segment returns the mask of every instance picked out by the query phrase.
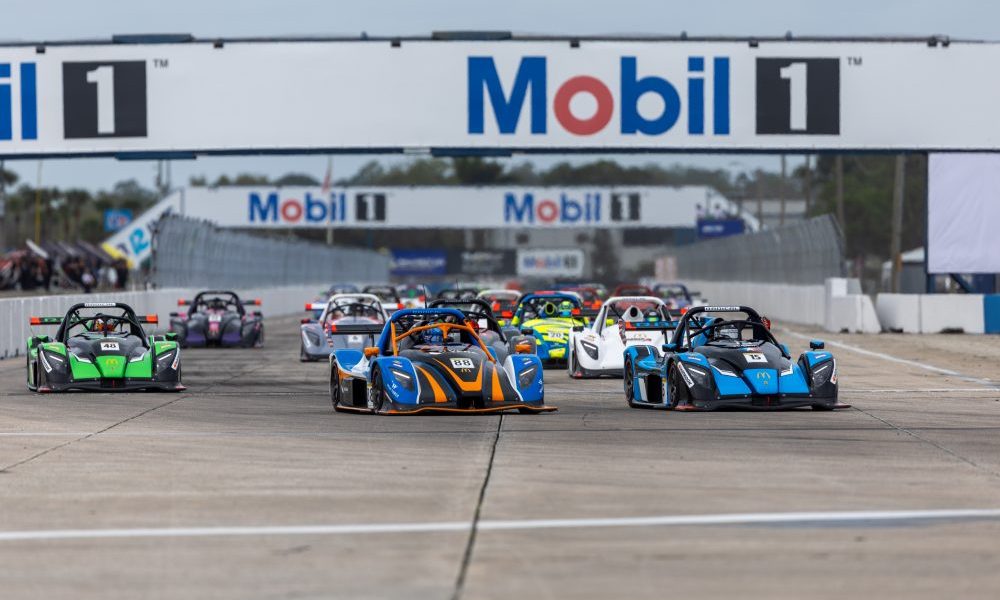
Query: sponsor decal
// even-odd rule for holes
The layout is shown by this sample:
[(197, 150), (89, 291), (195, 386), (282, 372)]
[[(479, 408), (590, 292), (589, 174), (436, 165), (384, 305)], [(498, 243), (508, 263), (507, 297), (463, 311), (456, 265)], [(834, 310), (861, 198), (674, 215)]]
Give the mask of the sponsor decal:
[(840, 58), (758, 58), (756, 65), (756, 133), (761, 134), (775, 134), (838, 135), (840, 131)]
[(67, 139), (131, 137), (147, 137), (147, 93), (146, 60), (135, 61), (81, 62), (63, 62), (62, 70), (64, 135)]
[(112, 302), (89, 302), (84, 304), (84, 308), (99, 308), (114, 307), (117, 305)]
[[(346, 193), (332, 193), (326, 198), (306, 192), (301, 199), (293, 197), (282, 198), (277, 191), (267, 193), (251, 192), (247, 196), (248, 217), (249, 223), (270, 223), (293, 224), (302, 222), (311, 223), (343, 222), (347, 220), (347, 208)], [(382, 205), (381, 220), (385, 221), (385, 194), (380, 194)], [(357, 194), (358, 198), (366, 194)]]
[(706, 312), (741, 312), (740, 306), (704, 306), (703, 309)]
[(756, 373), (756, 379), (761, 382), (765, 384), (765, 385), (770, 383), (771, 377), (770, 373), (766, 371), (762, 370)]
[(676, 363), (676, 365), (686, 385), (691, 389), (694, 385), (694, 381), (687, 372), (683, 365), (679, 362)]
[(745, 352), (743, 356), (747, 363), (767, 363), (767, 359), (765, 355), (761, 353)]
[[(38, 135), (38, 109), (36, 64), (32, 62), (19, 63), (21, 64), (0, 63), (0, 142), (13, 140), (17, 138), (24, 140), (36, 140)], [(14, 98), (19, 98), (20, 113), (17, 119), (14, 114)], [(19, 131), (15, 131), (15, 124), (19, 125)]]
[(623, 193), (619, 192), (611, 193), (609, 198), (596, 192), (584, 192), (578, 196), (572, 196), (564, 192), (560, 193), (557, 198), (537, 195), (531, 192), (517, 194), (510, 192), (504, 193), (504, 223), (540, 225), (563, 224), (593, 224), (607, 222), (638, 222), (641, 218), (641, 195), (637, 192)]
[(114, 341), (102, 341), (100, 344), (101, 351), (119, 351), (119, 343)]
[[(556, 84), (548, 82), (548, 59), (544, 56), (522, 56), (515, 72), (501, 75), (492, 56), (470, 56), (467, 61), (468, 101), (467, 133), (474, 135), (485, 135), (488, 103), (500, 135), (516, 134), (524, 114), (531, 135), (549, 134), (551, 113), (559, 129), (576, 136), (588, 136), (611, 130), (620, 134), (653, 136), (667, 134), (677, 125), (683, 112), (687, 117), (685, 125), (688, 135), (707, 135), (706, 108), (711, 105), (711, 130), (714, 135), (730, 135), (730, 57), (688, 56), (686, 70), (667, 74), (642, 72), (636, 56), (621, 56), (618, 61), (618, 74), (609, 81), (587, 74), (576, 75)], [(589, 96), (597, 109), (585, 118), (574, 113), (571, 104), (578, 95)], [(644, 96), (656, 97), (660, 108), (655, 115), (640, 110), (639, 105)], [(548, 90), (554, 90), (550, 114)], [(611, 124), (617, 108), (618, 123)], [(501, 80), (511, 82), (506, 90)]]
[(467, 358), (451, 358), (450, 360), (451, 364), (454, 369), (474, 369), (474, 360)]

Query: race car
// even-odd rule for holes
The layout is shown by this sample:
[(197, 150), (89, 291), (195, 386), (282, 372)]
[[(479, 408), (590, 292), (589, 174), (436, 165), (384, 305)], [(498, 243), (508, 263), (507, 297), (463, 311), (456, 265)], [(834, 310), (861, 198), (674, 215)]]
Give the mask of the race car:
[(383, 285), (370, 285), (366, 286), (362, 289), (362, 293), (374, 295), (378, 297), (387, 313), (391, 314), (395, 311), (404, 308), (403, 304), (397, 289), (393, 286), (387, 284)]
[(603, 302), (598, 289), (596, 288), (584, 286), (577, 287), (567, 287), (562, 290), (576, 293), (582, 297), (584, 309), (595, 311), (599, 309)]
[[(336, 350), (330, 359), (330, 392), (334, 410), (379, 414), (460, 413), (490, 413), (515, 410), (526, 413), (548, 412), (556, 409), (544, 404), (543, 371), (539, 357), (531, 354), (514, 354), (501, 361), (496, 359), (460, 311), (449, 308), (402, 309), (393, 314), (381, 332), (376, 345), (363, 350), (347, 349)], [(352, 332), (372, 332), (374, 326), (346, 326)]]
[(491, 311), (501, 325), (506, 325), (507, 319), (511, 318), (521, 295), (519, 291), (515, 290), (501, 289), (487, 289), (478, 293), (477, 297), (485, 301), (490, 304)]
[(582, 308), (582, 301), (579, 295), (571, 292), (554, 292), (548, 291), (528, 294), (521, 298), (516, 309), (511, 316), (508, 329), (535, 336), (538, 355), (546, 366), (562, 366), (566, 361), (569, 333), (574, 326), (587, 326), (587, 316), (596, 313), (585, 313)]
[[(333, 296), (338, 294), (359, 293), (359, 289), (356, 285), (348, 283), (334, 283), (328, 288), (322, 291), (314, 298), (313, 302), (319, 304), (325, 308), (326, 302)], [(319, 319), (323, 310), (321, 308), (314, 312), (314, 318)]]
[(569, 335), (567, 366), (569, 376), (576, 379), (603, 376), (621, 376), (624, 362), (624, 348), (635, 345), (650, 345), (658, 347), (665, 343), (668, 334), (677, 324), (671, 320), (665, 301), (653, 296), (610, 297), (601, 307), (589, 326), (575, 326)]
[(650, 288), (642, 284), (622, 283), (615, 288), (611, 295), (613, 296), (650, 296), (657, 295)]
[[(679, 320), (670, 341), (659, 348), (652, 345), (637, 345), (624, 349), (624, 386), (628, 406), (685, 410), (710, 410), (725, 407), (740, 407), (766, 409), (783, 409), (809, 406), (820, 411), (847, 407), (838, 403), (837, 361), (820, 340), (811, 341), (809, 350), (793, 360), (787, 347), (776, 340), (769, 329), (768, 321), (752, 308), (745, 306), (701, 306), (691, 308)], [(718, 313), (737, 313), (741, 318), (724, 318), (712, 315)]]
[(489, 304), (485, 300), (477, 298), (465, 300), (435, 299), (428, 308), (453, 308), (462, 312), (465, 316), (466, 322), (474, 328), (480, 338), (499, 362), (503, 363), (508, 355), (519, 353), (524, 354), (531, 354), (535, 353), (536, 344), (534, 336), (524, 335), (515, 329), (509, 329), (505, 332), (503, 328), (496, 319)]
[(675, 282), (657, 283), (652, 286), (653, 294), (663, 299), (666, 303), (672, 314), (679, 316), (681, 311), (695, 305), (704, 304), (698, 292), (690, 292), (685, 284)]
[(469, 287), (454, 287), (441, 289), (436, 296), (436, 299), (455, 300), (462, 300), (474, 298), (478, 296), (479, 291), (477, 288)]
[(157, 315), (137, 316), (131, 307), (122, 303), (80, 303), (72, 306), (63, 317), (30, 317), (30, 325), (58, 326), (55, 336), (33, 335), (27, 340), (27, 388), (39, 392), (55, 392), (71, 390), (111, 391), (182, 391), (180, 356), (178, 345), (171, 334), (155, 336), (146, 334), (141, 324), (158, 324)]
[(304, 318), (301, 323), (300, 340), (300, 362), (313, 362), (321, 359), (326, 360), (336, 349), (347, 348), (362, 349), (373, 344), (372, 336), (342, 333), (337, 329), (346, 325), (375, 325), (381, 328), (389, 318), (378, 297), (371, 294), (336, 294), (323, 304), (311, 303), (306, 305), (306, 312), (320, 311), (319, 319)]
[(426, 307), (427, 301), (429, 294), (426, 286), (419, 284), (407, 284), (396, 287), (397, 291), (404, 308), (422, 308)]
[(172, 312), (169, 330), (176, 334), (181, 347), (261, 347), (264, 340), (263, 316), (260, 311), (247, 312), (245, 306), (260, 306), (260, 299), (242, 301), (237, 294), (231, 291), (206, 290), (197, 294), (193, 300), (180, 299), (177, 305), (190, 307), (186, 313)]

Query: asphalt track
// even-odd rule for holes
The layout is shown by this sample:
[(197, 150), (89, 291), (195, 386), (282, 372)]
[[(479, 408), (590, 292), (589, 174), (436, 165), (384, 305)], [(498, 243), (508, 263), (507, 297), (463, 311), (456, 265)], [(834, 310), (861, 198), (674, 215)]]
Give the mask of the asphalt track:
[[(1, 598), (734, 598), (998, 598), (1000, 589), (1000, 343), (984, 336), (831, 336), (839, 362), (842, 400), (854, 406), (844, 411), (673, 413), (627, 409), (619, 380), (570, 381), (562, 371), (546, 372), (547, 399), (560, 411), (544, 415), (387, 417), (333, 414), (327, 394), (324, 364), (298, 364), (294, 320), (269, 320), (266, 348), (259, 350), (189, 350), (183, 356), (187, 393), (34, 395), (24, 390), (22, 360), (0, 361), (0, 590)], [(799, 352), (812, 332), (796, 329), (778, 334)]]

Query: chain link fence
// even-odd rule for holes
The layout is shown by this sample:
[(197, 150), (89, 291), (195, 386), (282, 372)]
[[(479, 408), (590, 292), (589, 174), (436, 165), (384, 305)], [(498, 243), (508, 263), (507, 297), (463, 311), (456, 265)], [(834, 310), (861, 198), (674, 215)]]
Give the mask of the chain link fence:
[(384, 281), (389, 279), (389, 257), (371, 250), (328, 246), (304, 241), (275, 239), (222, 229), (203, 221), (169, 215), (159, 221), (154, 231), (150, 278), (155, 287), (220, 287), (233, 288), (293, 285), (311, 283), (328, 284), (337, 281)]
[(671, 248), (664, 261), (677, 279), (712, 281), (750, 281), (760, 283), (822, 284), (827, 277), (841, 277), (844, 273), (844, 248), (842, 232), (832, 215), (823, 215), (796, 224), (749, 234), (722, 238)]

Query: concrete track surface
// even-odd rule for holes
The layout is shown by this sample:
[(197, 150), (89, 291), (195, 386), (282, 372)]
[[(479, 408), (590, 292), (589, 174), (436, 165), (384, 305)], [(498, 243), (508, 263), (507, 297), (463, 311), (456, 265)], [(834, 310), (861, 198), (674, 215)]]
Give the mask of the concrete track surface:
[[(188, 350), (183, 356), (187, 393), (34, 395), (23, 389), (24, 359), (0, 361), (0, 598), (152, 598), (995, 598), (1000, 597), (1000, 395), (1000, 342), (973, 336), (836, 336), (842, 399), (854, 408), (841, 411), (671, 413), (627, 409), (619, 380), (570, 381), (563, 370), (546, 372), (547, 399), (560, 410), (546, 415), (391, 417), (333, 414), (328, 398), (325, 365), (297, 362), (297, 322), (274, 318), (263, 350)], [(794, 328), (778, 334), (798, 353), (813, 333)]]

